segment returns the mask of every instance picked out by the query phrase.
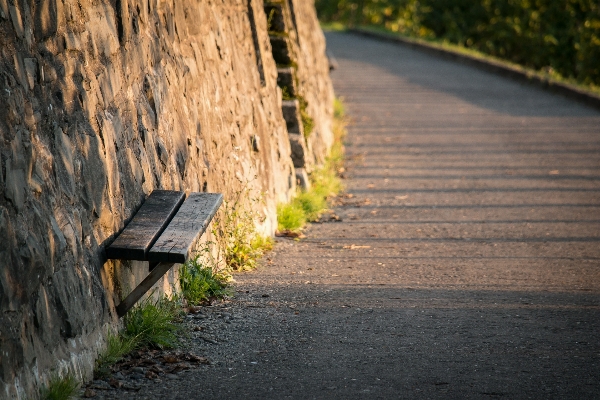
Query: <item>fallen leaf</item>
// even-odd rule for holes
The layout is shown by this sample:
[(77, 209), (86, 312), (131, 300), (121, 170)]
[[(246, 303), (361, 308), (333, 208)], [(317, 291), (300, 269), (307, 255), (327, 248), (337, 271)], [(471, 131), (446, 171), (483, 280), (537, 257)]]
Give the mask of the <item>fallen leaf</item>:
[(158, 377), (158, 376), (155, 372), (151, 371), (147, 371), (145, 375), (146, 378), (149, 379), (157, 379)]
[(173, 363), (177, 363), (179, 360), (178, 358), (172, 355), (164, 355), (162, 361), (163, 359), (163, 362), (171, 364)]
[(108, 382), (112, 387), (118, 389), (122, 387), (124, 383), (114, 378), (110, 378)]
[(172, 373), (176, 373), (181, 371), (190, 369), (190, 367), (188, 364), (184, 363), (180, 363), (180, 364), (175, 365), (172, 369), (167, 372)]
[(210, 364), (210, 362), (207, 357), (202, 357), (194, 355), (190, 355), (189, 357), (189, 361), (202, 364)]
[(353, 245), (349, 245), (343, 246), (344, 249), (348, 249), (352, 250), (359, 249), (366, 249), (372, 247), (370, 246), (357, 245), (351, 244)]
[(275, 235), (279, 237), (302, 238), (306, 237), (300, 232), (298, 232), (287, 230), (283, 230), (285, 231), (276, 231)]

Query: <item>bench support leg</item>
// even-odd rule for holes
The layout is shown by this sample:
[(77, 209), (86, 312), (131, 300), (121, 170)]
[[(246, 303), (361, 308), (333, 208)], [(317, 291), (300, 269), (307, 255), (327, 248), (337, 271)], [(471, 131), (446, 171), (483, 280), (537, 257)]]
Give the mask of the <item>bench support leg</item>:
[(119, 317), (123, 317), (144, 294), (174, 265), (174, 263), (168, 263), (162, 262), (155, 266), (149, 274), (116, 308)]

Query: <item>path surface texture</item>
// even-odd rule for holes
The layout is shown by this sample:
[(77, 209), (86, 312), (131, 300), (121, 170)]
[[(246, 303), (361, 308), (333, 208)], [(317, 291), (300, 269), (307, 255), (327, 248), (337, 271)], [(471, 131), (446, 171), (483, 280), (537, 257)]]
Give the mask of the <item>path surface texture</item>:
[(313, 224), (302, 241), (280, 239), (275, 250), (258, 271), (237, 275), (236, 297), (220, 306), (209, 307), (196, 323), (203, 329), (190, 337), (197, 353), (211, 358), (213, 365), (187, 373), (176, 383), (165, 381), (137, 392), (137, 397), (162, 394), (165, 398), (348, 399), (489, 399), (600, 399), (600, 112), (553, 94), (408, 48), (348, 34), (327, 34), (328, 45), (340, 64), (332, 76), (338, 96), (343, 97), (354, 123), (349, 127), (347, 193), (335, 210), (343, 222)]

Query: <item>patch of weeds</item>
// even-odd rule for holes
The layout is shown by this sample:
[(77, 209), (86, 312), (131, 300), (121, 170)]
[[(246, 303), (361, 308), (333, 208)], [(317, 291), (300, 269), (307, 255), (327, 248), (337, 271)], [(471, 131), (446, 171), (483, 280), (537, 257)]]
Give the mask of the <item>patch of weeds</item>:
[(298, 96), (299, 103), (300, 107), (300, 115), (303, 127), (303, 130), (305, 139), (309, 138), (313, 131), (315, 126), (314, 120), (307, 111), (308, 103), (304, 97)]
[(273, 28), (273, 20), (277, 11), (274, 7), (273, 9), (271, 9), (267, 17), (267, 30), (270, 35), (271, 32), (275, 32)]
[(302, 207), (296, 202), (292, 201), (292, 202), (285, 204), (279, 204), (277, 208), (278, 226), (278, 230), (281, 232), (286, 231), (290, 231), (295, 232), (301, 229), (306, 223), (306, 216), (304, 211)]
[(297, 232), (308, 222), (316, 221), (328, 207), (328, 201), (337, 196), (339, 192), (343, 190), (343, 186), (340, 175), (344, 172), (344, 155), (343, 140), (345, 136), (347, 123), (342, 100), (336, 99), (334, 105), (334, 120), (333, 125), (334, 143), (324, 165), (314, 170), (310, 175), (311, 187), (310, 191), (301, 191), (289, 204), (280, 204), (277, 209), (278, 221), (278, 230), (282, 232), (286, 231)]
[(313, 131), (315, 126), (314, 120), (309, 114), (307, 110), (308, 103), (304, 97), (299, 95), (295, 97), (290, 94), (288, 87), (283, 86), (282, 89), (282, 100), (292, 100), (297, 99), (299, 103), (299, 111), (303, 127), (303, 131), (305, 139), (309, 138)]
[(262, 235), (255, 235), (251, 243), (251, 246), (256, 249), (260, 249), (262, 253), (263, 254), (273, 249), (274, 243), (273, 239), (271, 237)]
[(276, 67), (279, 68), (292, 68), (297, 69), (297, 64), (295, 61), (291, 61), (291, 62), (286, 64), (276, 63)]
[(260, 219), (259, 213), (253, 210), (252, 205), (260, 202), (261, 198), (253, 198), (249, 189), (245, 188), (235, 193), (232, 200), (225, 200), (216, 218), (215, 228), (213, 232), (217, 240), (223, 261), (228, 269), (238, 271), (252, 270), (257, 267), (257, 263), (264, 253), (272, 248), (273, 243), (271, 238), (262, 236), (256, 229), (256, 221)]
[(313, 185), (310, 191), (301, 191), (293, 201), (300, 206), (304, 214), (306, 221), (314, 221), (318, 219), (321, 212), (327, 208), (327, 196), (323, 194), (321, 188)]
[(293, 100), (294, 98), (290, 93), (289, 88), (286, 86), (285, 86), (281, 88), (282, 90), (282, 100)]
[(96, 378), (104, 378), (110, 375), (111, 369), (110, 371), (111, 366), (120, 361), (123, 357), (131, 352), (135, 349), (135, 343), (134, 339), (125, 337), (121, 335), (110, 333), (107, 338), (107, 345), (105, 350), (99, 354), (96, 363), (94, 374)]
[(157, 300), (152, 300), (151, 296), (131, 309), (124, 317), (124, 329), (117, 334), (109, 334), (107, 338), (107, 347), (97, 357), (94, 373), (95, 378), (103, 378), (111, 374), (111, 367), (125, 356), (138, 349), (145, 348), (172, 348), (178, 344), (177, 334), (181, 328), (174, 323), (180, 318), (180, 306), (176, 301), (165, 298)]
[(210, 247), (202, 250), (204, 254), (200, 254), (187, 262), (179, 269), (179, 280), (183, 298), (191, 305), (196, 305), (205, 302), (211, 298), (221, 298), (231, 293), (228, 287), (228, 282), (231, 278), (229, 274), (218, 270), (218, 266), (212, 259), (210, 255)]
[(343, 99), (335, 98), (334, 103), (334, 117), (332, 127), (334, 137), (334, 141), (327, 161), (329, 168), (334, 170), (341, 174), (344, 172), (344, 147), (343, 142), (347, 133), (348, 120), (346, 116), (345, 108), (343, 103)]
[(74, 398), (79, 387), (79, 381), (70, 373), (62, 377), (56, 375), (51, 378), (47, 386), (41, 390), (41, 398), (45, 400), (66, 400)]
[(175, 347), (178, 343), (176, 334), (181, 328), (173, 322), (179, 319), (181, 310), (177, 302), (164, 298), (157, 300), (148, 297), (138, 305), (134, 307), (125, 315), (124, 320), (125, 327), (122, 333), (124, 338), (132, 340), (136, 349), (145, 347), (162, 349)]

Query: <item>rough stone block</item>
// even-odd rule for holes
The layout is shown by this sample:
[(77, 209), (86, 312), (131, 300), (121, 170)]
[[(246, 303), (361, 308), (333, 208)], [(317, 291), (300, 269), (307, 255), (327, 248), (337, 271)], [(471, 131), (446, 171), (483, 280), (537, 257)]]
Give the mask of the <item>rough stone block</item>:
[(311, 187), (310, 181), (307, 173), (305, 168), (295, 168), (295, 173), (297, 186), (299, 186), (302, 190), (307, 191), (309, 191)]
[(6, 186), (4, 195), (9, 200), (10, 200), (17, 210), (22, 211), (26, 197), (26, 188), (25, 184), (26, 182), (25, 169), (16, 167), (14, 162), (9, 158), (6, 163)]
[(62, 129), (57, 127), (54, 131), (56, 147), (56, 155), (55, 159), (56, 165), (56, 172), (58, 179), (59, 185), (62, 190), (69, 198), (73, 198), (76, 192), (75, 177), (73, 159), (73, 147), (69, 138), (63, 131)]
[(128, 148), (127, 151), (127, 157), (129, 168), (136, 182), (141, 186), (143, 182), (143, 170), (141, 166), (132, 149)]
[(28, 132), (20, 130), (18, 130), (14, 138), (11, 142), (11, 155), (6, 162), (6, 189), (4, 194), (7, 199), (9, 199), (18, 211), (22, 211), (26, 198), (27, 190), (27, 169), (31, 155), (31, 143), (29, 143), (27, 138)]
[(283, 33), (287, 31), (284, 16), (283, 3), (271, 3), (267, 2), (264, 8), (267, 19), (269, 23), (269, 32), (274, 32)]
[(32, 173), (29, 182), (30, 188), (37, 193), (42, 193), (44, 186), (52, 182), (54, 159), (50, 151), (42, 144), (38, 143), (36, 147)]
[(24, 61), (24, 65), (27, 78), (27, 81), (29, 85), (29, 89), (32, 90), (34, 89), (36, 80), (37, 80), (37, 60), (34, 58), (25, 58)]
[(103, 73), (98, 76), (98, 81), (99, 85), (103, 98), (105, 107), (108, 108), (115, 97), (121, 89), (122, 82), (121, 77), (120, 71), (118, 71), (113, 63), (106, 66), (106, 68)]
[(289, 136), (289, 140), (291, 148), (291, 157), (295, 168), (302, 168), (306, 166), (306, 158), (307, 154), (305, 140), (302, 135), (290, 133)]
[(6, 19), (9, 17), (9, 13), (7, 0), (0, 0), (0, 17), (4, 19)]
[(303, 126), (301, 120), (299, 109), (299, 100), (286, 100), (282, 102), (282, 110), (283, 116), (286, 122), (288, 133), (291, 133), (303, 135)]
[(82, 48), (82, 43), (81, 36), (72, 32), (67, 32), (64, 36), (65, 43), (67, 51), (68, 50), (81, 50)]
[(28, 85), (27, 76), (24, 64), (24, 62), (20, 54), (15, 54), (13, 58), (13, 60), (16, 72), (17, 72), (18, 78), (23, 88), (26, 90), (28, 89)]
[(92, 46), (96, 57), (102, 54), (109, 58), (113, 56), (120, 48), (114, 12), (112, 7), (106, 7), (103, 5), (99, 5), (92, 8), (88, 11), (90, 18), (86, 25), (87, 31), (91, 33)]
[(286, 90), (288, 95), (292, 97), (297, 97), (297, 92), (296, 83), (294, 73), (294, 69), (290, 67), (286, 68), (278, 68), (277, 73), (278, 71), (277, 83), (279, 87)]
[(57, 74), (56, 70), (51, 64), (45, 63), (44, 63), (41, 68), (41, 77), (44, 83), (50, 83), (54, 82), (57, 78)]
[(10, 14), (13, 26), (15, 32), (18, 37), (23, 38), (24, 36), (24, 28), (20, 11), (16, 6), (12, 5), (8, 8), (10, 8)]
[(116, 200), (121, 194), (120, 188), (121, 184), (118, 159), (117, 154), (117, 150), (115, 145), (117, 136), (121, 132), (117, 132), (114, 121), (109, 119), (103, 119), (101, 128), (103, 137), (104, 151), (103, 158), (104, 156), (104, 163), (103, 167), (106, 172), (106, 176), (108, 177), (108, 184), (109, 198), (111, 202)]
[(272, 54), (275, 61), (278, 65), (290, 65), (292, 62), (292, 57), (290, 49), (290, 46), (288, 42), (288, 38), (284, 36), (270, 36), (270, 41), (272, 49)]
[[(61, 10), (59, 10), (62, 0), (38, 0), (36, 3), (34, 18), (34, 27), (36, 40), (41, 41), (55, 34), (58, 27), (58, 18)], [(1, 2), (6, 0), (0, 0)]]

